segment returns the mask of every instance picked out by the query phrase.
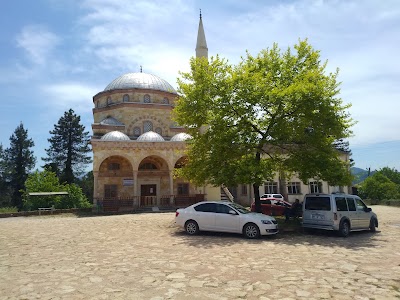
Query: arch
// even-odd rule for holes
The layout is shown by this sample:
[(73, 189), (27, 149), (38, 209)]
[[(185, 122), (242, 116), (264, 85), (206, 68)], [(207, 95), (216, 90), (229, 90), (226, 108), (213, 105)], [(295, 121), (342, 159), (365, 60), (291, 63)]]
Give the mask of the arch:
[(120, 173), (121, 176), (132, 176), (133, 172), (133, 167), (128, 157), (126, 157), (119, 155), (110, 155), (101, 162), (99, 164), (99, 169), (98, 167), (99, 174), (102, 173), (100, 174), (106, 175), (106, 173), (111, 173), (107, 175), (118, 175), (115, 173)]
[(107, 105), (111, 105), (112, 104), (112, 100), (111, 97), (108, 97), (107, 100)]
[(154, 170), (160, 171), (164, 171), (169, 170), (169, 167), (167, 161), (163, 158), (157, 155), (149, 155), (140, 160), (139, 164), (138, 165), (138, 171), (156, 171)]
[(188, 158), (187, 156), (183, 156), (178, 159), (176, 161), (174, 165), (174, 167), (175, 169), (180, 168), (187, 164), (187, 160)]
[(169, 99), (166, 97), (165, 96), (162, 100), (162, 104), (169, 104)]
[(123, 97), (123, 102), (129, 102), (130, 100), (130, 98), (128, 94), (124, 94)]

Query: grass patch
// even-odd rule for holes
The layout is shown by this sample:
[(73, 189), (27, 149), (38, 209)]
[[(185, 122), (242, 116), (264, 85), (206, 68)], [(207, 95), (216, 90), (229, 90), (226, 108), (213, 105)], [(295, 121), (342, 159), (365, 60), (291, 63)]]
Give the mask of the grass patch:
[(14, 213), (18, 212), (18, 208), (16, 207), (0, 207), (0, 213)]

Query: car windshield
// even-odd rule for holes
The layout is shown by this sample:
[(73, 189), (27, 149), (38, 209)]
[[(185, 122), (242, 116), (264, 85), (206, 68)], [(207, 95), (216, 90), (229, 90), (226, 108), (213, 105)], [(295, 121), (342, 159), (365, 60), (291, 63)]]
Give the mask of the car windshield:
[(238, 204), (234, 203), (229, 203), (228, 205), (240, 212), (240, 213), (245, 214), (249, 213), (251, 212), (244, 207)]

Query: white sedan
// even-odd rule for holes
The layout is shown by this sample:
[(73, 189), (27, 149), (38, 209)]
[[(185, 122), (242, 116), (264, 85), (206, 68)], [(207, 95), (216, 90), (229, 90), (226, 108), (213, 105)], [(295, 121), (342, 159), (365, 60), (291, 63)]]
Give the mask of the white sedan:
[(177, 209), (175, 219), (175, 224), (180, 227), (185, 229), (188, 234), (192, 235), (196, 234), (200, 231), (211, 231), (237, 233), (241, 233), (246, 237), (252, 239), (257, 238), (261, 235), (272, 235), (278, 233), (278, 226), (277, 222), (273, 217), (259, 213), (251, 212), (242, 206), (235, 203), (223, 201), (203, 201), (182, 209)]

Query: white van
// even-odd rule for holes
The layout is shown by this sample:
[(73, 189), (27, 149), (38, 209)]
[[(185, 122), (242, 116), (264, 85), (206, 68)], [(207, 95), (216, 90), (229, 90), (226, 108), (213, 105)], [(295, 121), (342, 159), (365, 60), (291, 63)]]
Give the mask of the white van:
[(349, 235), (350, 231), (368, 230), (375, 231), (378, 226), (378, 219), (376, 214), (372, 212), (371, 208), (367, 207), (361, 199), (357, 195), (341, 194), (308, 194), (304, 196), (303, 207), (303, 228), (312, 228), (338, 231), (340, 235), (345, 237)]

